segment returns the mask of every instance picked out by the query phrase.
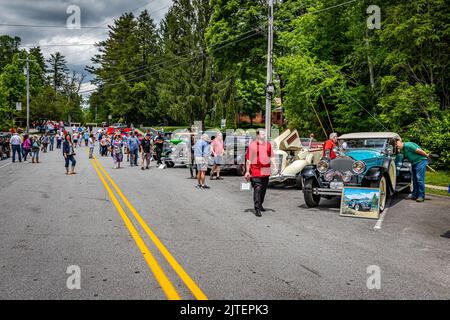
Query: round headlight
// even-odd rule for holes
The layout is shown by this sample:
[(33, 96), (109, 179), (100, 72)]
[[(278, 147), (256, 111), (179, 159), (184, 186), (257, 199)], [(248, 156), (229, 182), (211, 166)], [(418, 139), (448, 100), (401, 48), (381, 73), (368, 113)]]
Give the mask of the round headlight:
[(317, 169), (320, 173), (324, 173), (328, 170), (329, 166), (329, 163), (327, 161), (323, 160), (321, 160), (317, 165)]
[(356, 174), (360, 174), (364, 172), (365, 168), (365, 163), (362, 161), (357, 161), (352, 164), (352, 169)]
[(343, 173), (342, 176), (343, 182), (347, 183), (351, 181), (352, 177), (352, 173), (349, 171), (347, 171)]

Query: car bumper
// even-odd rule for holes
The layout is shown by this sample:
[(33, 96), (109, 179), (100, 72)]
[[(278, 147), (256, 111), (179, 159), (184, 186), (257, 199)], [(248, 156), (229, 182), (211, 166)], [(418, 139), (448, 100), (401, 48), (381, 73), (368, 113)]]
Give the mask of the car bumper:
[(286, 182), (295, 181), (297, 177), (292, 175), (286, 175), (280, 174), (282, 175), (273, 175), (269, 177), (269, 182), (272, 183), (282, 183)]
[(338, 189), (320, 188), (313, 188), (313, 194), (316, 195), (336, 196), (341, 196), (342, 194), (342, 189)]

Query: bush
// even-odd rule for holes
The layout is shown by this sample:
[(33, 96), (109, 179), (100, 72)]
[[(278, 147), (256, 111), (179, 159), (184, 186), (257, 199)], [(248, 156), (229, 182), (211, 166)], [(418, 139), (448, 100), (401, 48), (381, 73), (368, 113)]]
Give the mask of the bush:
[(433, 162), (433, 166), (440, 169), (448, 169), (450, 166), (450, 112), (444, 110), (441, 117), (436, 117), (429, 119), (422, 119), (416, 122), (407, 136), (409, 140), (416, 142), (426, 151), (433, 154), (437, 154), (440, 157)]

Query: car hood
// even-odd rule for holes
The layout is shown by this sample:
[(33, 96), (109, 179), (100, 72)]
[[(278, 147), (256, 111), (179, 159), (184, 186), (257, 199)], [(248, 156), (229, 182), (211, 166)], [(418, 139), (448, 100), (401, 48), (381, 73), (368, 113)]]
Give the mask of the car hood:
[(368, 159), (376, 158), (381, 156), (381, 154), (379, 151), (371, 149), (359, 149), (357, 150), (352, 150), (345, 153), (346, 155), (352, 158), (357, 161), (362, 161)]

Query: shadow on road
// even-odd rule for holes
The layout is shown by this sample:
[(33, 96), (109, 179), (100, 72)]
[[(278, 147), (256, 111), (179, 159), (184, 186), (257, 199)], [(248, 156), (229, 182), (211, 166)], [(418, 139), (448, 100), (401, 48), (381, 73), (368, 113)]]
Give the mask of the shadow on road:
[(450, 230), (444, 233), (445, 234), (440, 235), (440, 237), (447, 238), (449, 238), (450, 240)]

